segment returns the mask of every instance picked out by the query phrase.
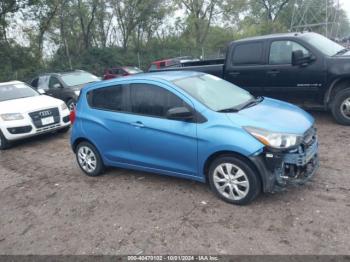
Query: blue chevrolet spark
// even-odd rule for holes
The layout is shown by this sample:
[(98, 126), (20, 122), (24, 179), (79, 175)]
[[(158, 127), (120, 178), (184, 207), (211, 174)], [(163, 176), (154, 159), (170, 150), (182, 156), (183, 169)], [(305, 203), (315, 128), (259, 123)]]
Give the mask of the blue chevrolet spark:
[(77, 106), (70, 119), (74, 122), (71, 137), (71, 144), (80, 167), (88, 176), (96, 176), (102, 174), (106, 166), (120, 167), (208, 182), (213, 191), (225, 201), (236, 204), (248, 204), (261, 192), (276, 192), (291, 184), (303, 184), (312, 177), (319, 165), (317, 136), (313, 118), (307, 113), (296, 106), (280, 101), (264, 97), (254, 97), (248, 92), (220, 78), (211, 75), (195, 72), (173, 71), (144, 74), (89, 84), (81, 92)]

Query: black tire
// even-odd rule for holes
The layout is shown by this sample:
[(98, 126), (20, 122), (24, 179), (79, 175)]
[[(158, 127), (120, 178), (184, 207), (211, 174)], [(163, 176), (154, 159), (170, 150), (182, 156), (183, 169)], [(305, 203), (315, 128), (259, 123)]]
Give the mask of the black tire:
[(346, 100), (350, 101), (350, 88), (346, 88), (346, 89), (341, 90), (336, 93), (334, 99), (333, 98), (331, 109), (333, 116), (337, 123), (344, 125), (350, 125), (350, 112), (347, 118), (343, 110), (344, 108), (344, 104), (343, 104)]
[[(208, 175), (210, 186), (212, 190), (218, 197), (229, 203), (239, 205), (244, 205), (248, 204), (252, 201), (258, 196), (261, 191), (261, 181), (259, 175), (251, 165), (246, 161), (240, 158), (230, 155), (222, 156), (217, 158), (211, 163)], [(216, 171), (214, 170), (227, 163), (233, 165), (231, 171), (231, 175), (238, 176), (238, 170), (241, 170), (245, 176), (237, 179), (231, 179), (230, 182), (221, 182), (226, 191), (222, 193), (219, 191), (214, 180), (218, 175), (215, 175)], [(231, 188), (237, 186), (240, 192), (244, 191), (246, 195), (240, 199), (233, 199), (228, 197), (222, 194), (229, 194), (228, 192), (232, 192), (232, 195), (235, 195), (236, 198), (239, 198), (238, 191)], [(248, 181), (248, 186), (244, 188), (243, 184), (235, 184), (238, 183), (244, 183), (244, 181)], [(226, 175), (228, 174), (227, 170), (225, 167), (226, 171)]]
[(0, 130), (0, 150), (5, 150), (11, 147), (11, 145), (10, 141), (7, 140), (4, 136)]
[[(78, 164), (81, 169), (86, 175), (94, 177), (97, 176), (102, 175), (105, 169), (105, 167), (101, 157), (98, 151), (95, 147), (95, 146), (90, 143), (86, 141), (79, 143), (75, 151), (76, 157)], [(87, 167), (85, 169), (83, 164), (79, 159), (80, 148), (82, 151), (84, 147), (92, 151), (96, 160), (96, 164), (94, 169), (93, 170), (89, 172)]]
[(75, 108), (76, 102), (74, 99), (69, 99), (66, 103), (67, 106), (70, 111), (74, 110), (72, 109)]
[(70, 130), (70, 126), (69, 126), (62, 128), (57, 131), (59, 133), (65, 133), (69, 131)]

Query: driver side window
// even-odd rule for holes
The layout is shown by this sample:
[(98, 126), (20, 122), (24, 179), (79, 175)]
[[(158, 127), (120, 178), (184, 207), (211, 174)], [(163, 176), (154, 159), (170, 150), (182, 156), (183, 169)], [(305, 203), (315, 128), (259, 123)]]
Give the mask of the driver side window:
[(271, 45), (269, 57), (269, 64), (275, 65), (282, 64), (291, 64), (292, 62), (292, 53), (295, 51), (300, 50), (303, 52), (304, 56), (306, 56), (311, 55), (309, 51), (299, 44), (293, 41), (274, 41)]
[(61, 85), (60, 81), (55, 77), (51, 76), (49, 82), (49, 89), (55, 88), (54, 87), (54, 85), (57, 84)]

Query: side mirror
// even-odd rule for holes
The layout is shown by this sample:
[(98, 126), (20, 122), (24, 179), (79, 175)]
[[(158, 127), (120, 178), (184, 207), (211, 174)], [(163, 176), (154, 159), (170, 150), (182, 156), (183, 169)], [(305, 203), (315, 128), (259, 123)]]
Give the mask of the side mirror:
[(168, 119), (185, 120), (189, 120), (193, 118), (193, 114), (188, 108), (184, 107), (174, 107), (176, 108), (172, 108), (167, 111), (166, 115)]
[(38, 92), (43, 95), (44, 94), (46, 94), (45, 90), (41, 88), (37, 89)]
[(53, 86), (53, 88), (63, 88), (61, 84), (59, 83), (55, 83)]
[(313, 55), (309, 55), (305, 56), (303, 52), (304, 51), (298, 50), (292, 52), (292, 65), (295, 66), (305, 66), (310, 63), (316, 60), (316, 59)]

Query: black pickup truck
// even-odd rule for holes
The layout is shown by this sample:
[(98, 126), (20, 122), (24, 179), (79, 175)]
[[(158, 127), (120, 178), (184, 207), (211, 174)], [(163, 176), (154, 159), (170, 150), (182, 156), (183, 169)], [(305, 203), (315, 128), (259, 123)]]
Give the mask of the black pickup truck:
[(239, 40), (231, 42), (228, 47), (225, 59), (210, 60), (204, 61), (181, 63), (179, 67), (165, 68), (161, 70), (188, 70), (204, 72), (223, 78), (249, 91), (256, 96), (267, 96), (291, 102), (306, 108), (330, 110), (338, 123), (350, 126), (350, 51), (342, 46), (321, 35), (314, 33), (288, 33), (286, 34), (276, 34)]

